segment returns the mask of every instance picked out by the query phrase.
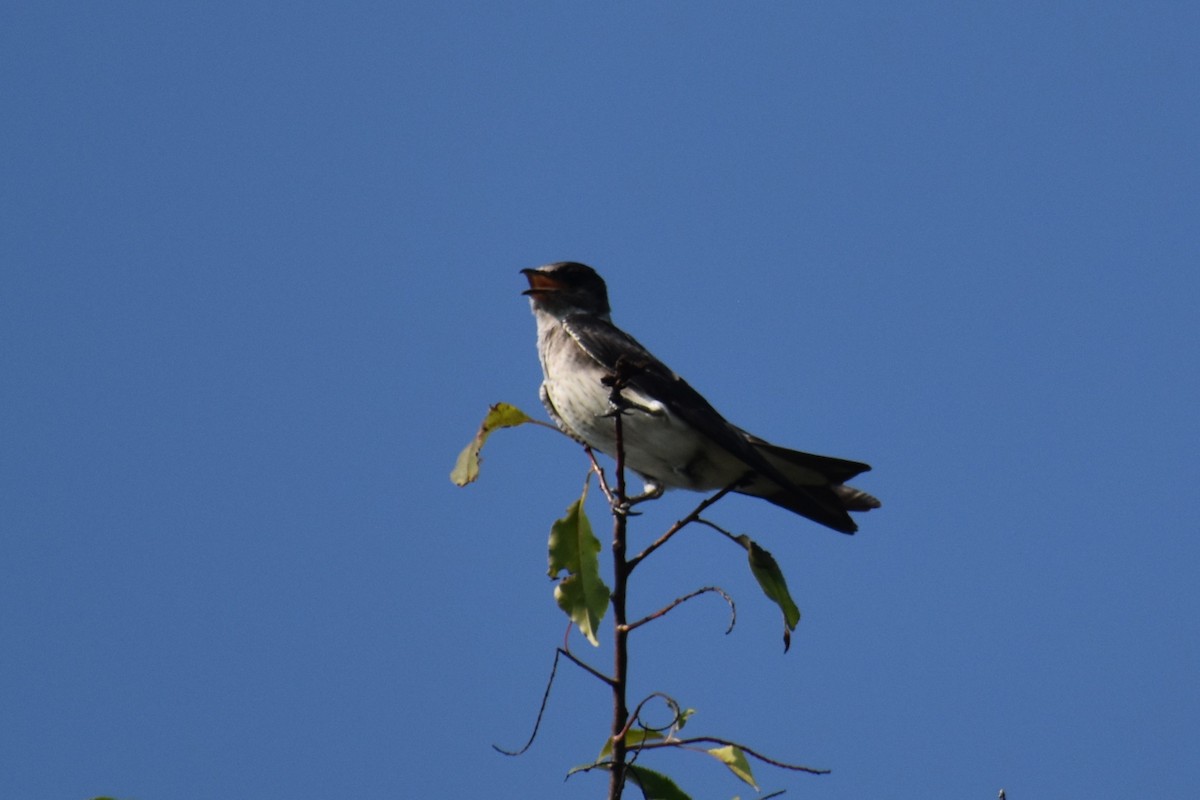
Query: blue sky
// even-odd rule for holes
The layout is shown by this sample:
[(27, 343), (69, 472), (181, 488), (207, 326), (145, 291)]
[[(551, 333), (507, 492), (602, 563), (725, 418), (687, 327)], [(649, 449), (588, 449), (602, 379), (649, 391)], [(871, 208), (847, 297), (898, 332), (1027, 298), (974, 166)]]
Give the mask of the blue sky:
[[(774, 756), (834, 770), (823, 778), (756, 769), (762, 787), (810, 798), (979, 798), (1191, 796), (1200, 780), (1194, 749), (1200, 712), (1200, 527), (1196, 522), (1200, 220), (1200, 10), (1183, 3), (482, 4), (170, 4), (10, 4), (0, 25), (0, 264), (0, 797), (63, 798), (599, 797), (603, 779), (563, 774), (599, 752), (609, 705), (602, 687), (576, 669), (561, 670), (539, 742), (517, 760), (491, 750), (525, 741), (564, 625), (544, 569), (548, 526), (578, 494), (587, 463), (571, 443), (539, 428), (503, 431), (488, 443), (480, 483), (458, 490), (446, 475), (491, 402), (506, 400), (536, 413), (539, 372), (520, 268), (568, 258), (592, 264), (608, 279), (615, 317), (737, 423), (778, 443), (873, 463), (861, 485), (885, 501), (847, 538), (745, 497), (721, 501), (711, 517), (772, 550), (805, 614), (784, 656), (778, 618), (727, 541), (700, 528), (676, 539), (636, 574), (631, 607), (645, 613), (700, 585), (721, 584), (738, 600), (739, 626), (727, 637), (721, 602), (701, 597), (634, 638), (633, 692), (666, 691), (698, 711), (688, 730), (739, 739)], [(698, 799), (754, 795), (709, 758), (683, 754), (653, 760)], [(638, 519), (633, 541), (647, 542), (700, 498), (671, 493)]]

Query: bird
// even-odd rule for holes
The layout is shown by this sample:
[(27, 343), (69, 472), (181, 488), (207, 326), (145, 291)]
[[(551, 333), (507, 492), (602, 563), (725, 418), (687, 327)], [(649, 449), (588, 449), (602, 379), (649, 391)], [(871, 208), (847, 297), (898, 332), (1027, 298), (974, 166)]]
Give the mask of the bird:
[[(623, 463), (645, 481), (645, 493), (638, 500), (661, 496), (668, 488), (704, 492), (722, 489), (760, 498), (837, 531), (851, 535), (859, 528), (847, 511), (861, 512), (881, 507), (878, 499), (845, 483), (871, 467), (865, 463), (798, 451), (775, 445), (730, 423), (699, 393), (635, 339), (612, 322), (606, 283), (594, 269), (580, 262), (564, 261), (521, 270), (530, 287), (521, 293), (528, 297), (537, 328), (537, 347), (543, 373), (539, 396), (549, 415), (560, 430), (587, 447), (616, 458), (617, 448), (615, 414), (621, 414)], [(614, 404), (614, 380), (619, 387), (619, 404)]]

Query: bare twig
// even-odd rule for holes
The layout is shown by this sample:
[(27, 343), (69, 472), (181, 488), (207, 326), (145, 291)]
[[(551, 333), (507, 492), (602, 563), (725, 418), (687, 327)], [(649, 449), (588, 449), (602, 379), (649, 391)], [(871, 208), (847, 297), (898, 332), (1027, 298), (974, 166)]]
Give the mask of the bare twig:
[(568, 436), (563, 430), (556, 425), (545, 421), (534, 418), (527, 418), (524, 422), (542, 427), (555, 432), (561, 435)]
[(737, 742), (716, 737), (691, 737), (683, 739), (675, 739), (659, 742), (647, 742), (642, 745), (642, 749), (646, 750), (673, 747), (688, 747), (692, 745), (711, 744), (736, 747), (743, 752), (762, 762), (778, 768), (812, 774), (830, 774), (831, 770), (813, 768), (802, 765), (792, 764), (776, 760), (761, 754)]
[(522, 747), (515, 751), (511, 751), (494, 744), (491, 746), (500, 753), (511, 756), (521, 755), (529, 749), (535, 740), (548, 703), (551, 689), (555, 679), (560, 655), (564, 656), (582, 669), (610, 686), (613, 684), (613, 680), (589, 665), (564, 648), (557, 648), (550, 675), (548, 679), (541, 703), (530, 738)]
[[(648, 695), (639, 702), (632, 713), (630, 723), (627, 727), (626, 734), (634, 721), (641, 722), (642, 727), (646, 730), (660, 733), (675, 728), (681, 724), (685, 716), (678, 703), (671, 697), (662, 692), (657, 691)], [(645, 705), (655, 699), (660, 699), (671, 709), (673, 716), (670, 722), (663, 726), (655, 726), (647, 724), (641, 715)]]
[(702, 501), (690, 514), (675, 523), (661, 536), (647, 547), (640, 553), (629, 560), (629, 566), (630, 572), (649, 555), (664, 544), (687, 525), (699, 519), (701, 514), (708, 508), (730, 492), (741, 483), (740, 479)]
[(614, 683), (613, 679), (586, 663), (569, 651), (569, 649), (559, 648), (559, 652), (585, 671), (611, 687)]
[(719, 594), (727, 603), (731, 612), (730, 622), (725, 634), (729, 633), (733, 630), (736, 620), (736, 606), (730, 595), (720, 588), (715, 586), (706, 586), (676, 599), (666, 606), (654, 612), (639, 620), (628, 624), (627, 629), (633, 630), (653, 620), (661, 617), (679, 605), (701, 594), (710, 592)]
[(740, 546), (744, 547), (736, 535), (709, 520), (698, 517), (695, 521), (719, 532)]
[[(519, 756), (528, 750), (535, 740), (548, 703), (551, 689), (555, 679), (560, 654), (566, 654), (561, 648), (557, 648), (550, 675), (547, 681), (542, 700), (531, 735), (526, 743), (519, 750), (512, 751), (502, 748), (496, 744), (492, 744), (493, 749), (508, 756)], [(569, 658), (575, 659), (567, 653)]]
[(590, 461), (592, 470), (597, 476), (600, 487), (611, 507), (616, 505), (615, 497), (608, 484), (604, 470), (599, 464), (591, 447), (584, 444), (584, 449)]

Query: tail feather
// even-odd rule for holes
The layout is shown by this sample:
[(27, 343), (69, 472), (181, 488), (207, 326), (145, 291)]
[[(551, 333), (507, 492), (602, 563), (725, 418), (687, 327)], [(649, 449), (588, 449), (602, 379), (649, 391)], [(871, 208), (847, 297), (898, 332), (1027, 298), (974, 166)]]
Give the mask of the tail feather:
[(832, 487), (839, 498), (844, 508), (850, 511), (866, 511), (881, 507), (880, 501), (873, 496), (855, 487), (840, 484)]
[(842, 533), (852, 534), (858, 530), (858, 526), (843, 507), (839, 497), (832, 488), (811, 486), (785, 488), (763, 481), (756, 481), (743, 489), (738, 489), (741, 493), (760, 497), (774, 504)]
[(761, 497), (772, 503), (840, 532), (851, 534), (859, 529), (847, 511), (867, 511), (881, 506), (880, 501), (866, 492), (851, 486), (845, 485), (845, 481), (871, 469), (865, 463), (782, 448), (747, 434), (751, 442), (782, 475), (788, 479), (791, 485), (781, 486), (776, 481), (761, 475), (756, 476), (739, 492)]
[[(862, 473), (872, 469), (869, 465), (861, 462), (809, 453), (780, 447), (751, 436), (750, 441), (773, 465), (795, 481), (801, 483), (815, 482), (841, 484)], [(813, 476), (819, 476), (819, 481), (812, 481)]]

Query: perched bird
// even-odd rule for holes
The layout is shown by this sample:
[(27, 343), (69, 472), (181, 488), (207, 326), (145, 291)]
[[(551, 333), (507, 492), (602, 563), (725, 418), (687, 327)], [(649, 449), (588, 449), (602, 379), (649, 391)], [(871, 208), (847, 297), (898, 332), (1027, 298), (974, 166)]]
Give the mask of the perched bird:
[(734, 491), (764, 499), (835, 530), (851, 534), (858, 528), (846, 511), (865, 511), (881, 506), (876, 498), (844, 482), (870, 468), (867, 464), (787, 449), (771, 444), (731, 424), (696, 391), (633, 338), (612, 323), (605, 282), (591, 267), (575, 262), (560, 262), (522, 270), (530, 286), (526, 291), (537, 325), (538, 350), (544, 376), (539, 395), (553, 421), (570, 437), (615, 458), (616, 444), (611, 384), (621, 373), (622, 436), (625, 464), (645, 479), (647, 495), (655, 496), (672, 487), (708, 492), (735, 484)]

